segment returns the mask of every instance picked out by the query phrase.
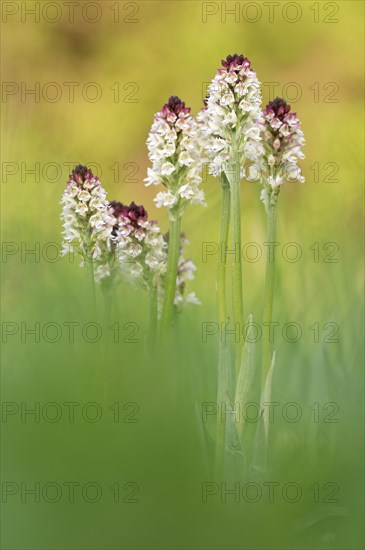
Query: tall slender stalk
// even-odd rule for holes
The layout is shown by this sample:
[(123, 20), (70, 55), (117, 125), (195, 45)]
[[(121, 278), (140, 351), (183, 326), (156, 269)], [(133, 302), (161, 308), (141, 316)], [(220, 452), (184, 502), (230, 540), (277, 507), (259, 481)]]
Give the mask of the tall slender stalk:
[[(222, 189), (221, 220), (219, 248), (219, 254), (217, 276), (218, 314), (220, 331), (221, 331), (227, 322), (226, 281), (226, 255), (229, 231), (230, 211), (230, 193), (229, 182), (223, 172), (221, 177)], [(218, 405), (220, 408), (227, 395), (227, 371), (230, 367), (229, 360), (229, 353), (227, 353), (228, 344), (220, 337), (218, 367), (218, 384), (217, 397)], [(217, 415), (216, 447), (215, 448), (215, 477), (218, 479), (222, 469), (224, 455), (226, 424), (222, 422), (221, 415)]]
[[(241, 168), (240, 164), (235, 133), (232, 145), (232, 153), (231, 164), (229, 168), (229, 177), (231, 192), (231, 203), (230, 207), (231, 219), (231, 239), (233, 259), (232, 264), (232, 283), (233, 315), (233, 324), (235, 331), (238, 325), (239, 334), (241, 335), (243, 331), (243, 299), (242, 278), (241, 239), (241, 214), (240, 191), (240, 172)], [(236, 370), (237, 374), (240, 366), (241, 351), (242, 343), (236, 342), (235, 360)]]
[(84, 258), (84, 263), (86, 263), (88, 284), (88, 289), (91, 308), (93, 315), (96, 315), (96, 295), (95, 288), (94, 265), (93, 253), (92, 230), (89, 224), (89, 220), (84, 222), (85, 239), (86, 249), (86, 254)]
[(171, 326), (173, 318), (175, 292), (176, 286), (176, 280), (178, 268), (178, 264), (180, 245), (180, 230), (181, 222), (180, 207), (178, 203), (170, 214), (169, 235), (168, 251), (167, 266), (165, 284), (165, 288), (161, 321), (162, 330), (165, 334)]
[(220, 325), (227, 322), (227, 312), (226, 289), (226, 269), (227, 247), (229, 231), (230, 211), (230, 192), (229, 183), (224, 173), (223, 172), (221, 177), (222, 189), (221, 221), (219, 248), (218, 270), (217, 277), (218, 309)]
[(90, 301), (93, 315), (96, 315), (97, 311), (96, 310), (96, 297), (95, 286), (94, 269), (93, 260), (90, 252), (90, 256), (86, 259), (88, 275), (89, 290), (90, 296)]
[(275, 248), (274, 244), (276, 239), (277, 202), (277, 197), (274, 196), (272, 200), (270, 197), (268, 208), (267, 225), (267, 235), (268, 247), (266, 259), (266, 266), (265, 287), (264, 302), (263, 325), (265, 329), (263, 332), (264, 336), (263, 341), (262, 368), (262, 387), (264, 387), (267, 375), (270, 368), (272, 357), (272, 346), (270, 342), (270, 325), (272, 321), (273, 303), (275, 276)]
[[(113, 298), (113, 289), (112, 282), (109, 277), (102, 281), (101, 286), (102, 294), (101, 294), (103, 306), (103, 320), (105, 328), (107, 331), (107, 344), (109, 344), (111, 337), (111, 331), (107, 329), (111, 326), (112, 322), (112, 308), (116, 298), (115, 295)], [(118, 315), (114, 318), (118, 319)]]
[[(101, 286), (102, 293), (101, 295), (103, 308), (102, 312), (103, 318), (103, 332), (106, 336), (103, 340), (102, 344), (100, 347), (100, 351), (102, 355), (102, 364), (107, 366), (104, 370), (102, 385), (103, 385), (103, 394), (104, 402), (107, 402), (110, 388), (110, 374), (109, 365), (113, 365), (113, 345), (114, 341), (113, 334), (111, 329), (112, 325), (112, 309), (114, 306), (116, 299), (116, 295), (113, 296), (113, 288), (111, 280), (107, 278), (102, 281)], [(114, 319), (119, 319), (117, 314)]]
[(148, 341), (150, 350), (153, 351), (156, 339), (158, 319), (158, 296), (157, 285), (152, 282), (150, 286), (149, 292), (150, 306), (149, 331), (149, 336)]

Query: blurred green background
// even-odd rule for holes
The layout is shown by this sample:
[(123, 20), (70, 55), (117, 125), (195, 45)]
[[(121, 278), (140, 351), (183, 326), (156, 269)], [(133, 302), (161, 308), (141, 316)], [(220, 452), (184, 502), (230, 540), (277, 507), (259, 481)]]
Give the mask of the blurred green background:
[[(2, 441), (2, 547), (8, 549), (173, 549), (362, 548), (363, 484), (363, 176), (363, 3), (359, 1), (313, 2), (225, 2), (172, 1), (106, 2), (75, 2), (73, 23), (69, 15), (70, 6), (63, 2), (2, 2), (2, 212)], [(300, 405), (303, 415), (297, 423), (283, 421), (282, 415), (272, 423), (270, 441), (271, 481), (298, 483), (304, 493), (299, 502), (289, 503), (279, 495), (272, 503), (265, 496), (257, 503), (221, 499), (221, 492), (202, 503), (202, 483), (212, 481), (207, 449), (201, 445), (201, 403), (215, 400), (218, 334), (202, 342), (202, 322), (216, 322), (216, 254), (203, 258), (204, 243), (217, 241), (219, 232), (220, 185), (213, 177), (204, 178), (208, 208), (189, 207), (182, 224), (190, 243), (188, 253), (199, 269), (192, 285), (203, 305), (186, 308), (179, 321), (179, 339), (171, 356), (149, 357), (144, 346), (149, 304), (145, 294), (130, 288), (118, 288), (113, 297), (113, 322), (120, 322), (119, 342), (114, 342), (100, 308), (96, 315), (89, 305), (84, 271), (67, 258), (52, 262), (61, 231), (59, 203), (72, 163), (92, 164), (112, 199), (142, 203), (165, 231), (168, 222), (165, 210), (155, 210), (153, 200), (156, 190), (142, 185), (148, 164), (145, 142), (154, 115), (171, 95), (179, 95), (197, 114), (208, 84), (224, 56), (235, 52), (247, 55), (263, 84), (264, 102), (283, 94), (300, 117), (307, 142), (303, 164), (305, 185), (286, 183), (279, 198), (277, 281), (274, 318), (281, 325), (275, 342), (277, 358), (272, 399), (282, 406), (292, 401)], [(242, 182), (242, 218), (244, 243), (255, 242), (264, 252), (265, 216), (258, 184)], [(244, 261), (244, 295), (246, 312), (261, 320), (264, 276), (264, 253), (258, 262)], [(299, 324), (303, 335), (297, 343), (286, 342), (280, 329), (289, 321)], [(99, 502), (89, 503), (80, 490), (88, 481), (98, 483), (103, 492)], [(103, 333), (95, 345), (82, 338), (82, 327), (96, 321)], [(103, 417), (92, 423), (81, 414), (82, 406), (89, 402), (97, 403)], [(284, 261), (283, 245), (295, 241), (303, 254), (297, 262)], [(337, 424), (324, 421), (327, 403), (335, 403)], [(42, 487), (51, 481), (64, 488), (59, 501), (54, 488), (42, 496)], [(134, 489), (128, 482), (139, 484), (138, 502), (121, 502)], [(40, 483), (40, 499), (23, 493), (21, 483), (31, 488)], [(80, 483), (71, 504), (63, 482)], [(66, 402), (79, 402), (74, 422), (69, 421)], [(39, 322), (40, 342), (24, 331)], [(40, 407), (40, 417), (21, 414), (25, 407)], [(76, 322), (74, 343), (69, 341), (66, 323)], [(125, 323), (137, 324), (136, 342), (125, 341), (132, 328)], [(328, 482), (340, 487), (335, 500), (325, 498), (332, 490)], [(118, 503), (110, 486), (118, 482), (122, 492)], [(337, 342), (324, 341), (338, 325)], [(314, 423), (313, 403), (318, 403), (319, 421)], [(26, 12), (38, 3), (39, 17)], [(319, 503), (314, 497), (314, 483), (320, 487)], [(314, 342), (314, 323), (319, 327), (318, 342)], [(49, 410), (41, 411), (46, 403), (58, 404)], [(139, 422), (125, 420), (132, 411)], [(122, 414), (115, 422), (115, 403)], [(61, 418), (49, 420), (61, 408)], [(74, 85), (74, 101), (68, 94)], [(35, 88), (36, 95), (24, 93)]]

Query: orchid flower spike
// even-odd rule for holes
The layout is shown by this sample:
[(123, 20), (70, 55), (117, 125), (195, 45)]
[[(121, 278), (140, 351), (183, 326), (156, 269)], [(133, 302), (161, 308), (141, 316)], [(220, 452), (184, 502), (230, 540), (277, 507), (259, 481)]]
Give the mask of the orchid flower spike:
[(282, 184), (288, 180), (296, 180), (300, 182), (304, 182), (304, 178), (298, 165), (298, 160), (305, 158), (302, 149), (305, 142), (304, 135), (300, 127), (300, 122), (295, 113), (291, 112), (291, 107), (281, 98), (277, 98), (267, 104), (263, 112), (263, 119), (261, 127), (262, 149), (260, 163), (260, 171), (264, 187), (261, 194), (261, 199), (264, 203), (267, 209), (269, 200), (275, 200)]
[(173, 95), (155, 116), (153, 124), (147, 140), (149, 158), (152, 163), (152, 168), (148, 168), (148, 174), (145, 180), (146, 186), (162, 184), (166, 190), (158, 193), (154, 200), (158, 208), (164, 206), (172, 210), (179, 202), (181, 213), (187, 203), (205, 205), (204, 193), (199, 186), (202, 180), (201, 175), (202, 168), (200, 134), (198, 124), (183, 101)]
[(229, 172), (228, 166), (239, 161), (241, 177), (245, 176), (244, 165), (246, 159), (255, 160), (259, 157), (260, 128), (259, 124), (262, 118), (261, 111), (261, 88), (260, 83), (247, 58), (242, 55), (233, 54), (222, 60), (222, 68), (219, 68), (208, 89), (208, 95), (205, 101), (205, 106), (197, 117), (202, 126), (202, 134), (205, 139), (205, 151), (210, 162), (209, 171), (212, 175), (217, 176), (224, 172)]

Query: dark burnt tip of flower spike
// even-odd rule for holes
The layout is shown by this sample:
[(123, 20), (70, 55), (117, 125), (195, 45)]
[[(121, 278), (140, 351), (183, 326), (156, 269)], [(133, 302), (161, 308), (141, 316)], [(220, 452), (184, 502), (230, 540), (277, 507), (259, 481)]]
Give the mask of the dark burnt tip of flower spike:
[(165, 105), (169, 108), (169, 110), (177, 114), (182, 110), (185, 108), (185, 103), (177, 96), (171, 96), (168, 101), (169, 102)]
[(177, 96), (171, 96), (166, 104), (162, 107), (162, 117), (167, 119), (168, 123), (173, 123), (177, 119), (171, 120), (171, 116), (178, 118), (187, 116), (190, 112), (190, 108), (186, 107), (184, 102)]
[(112, 208), (112, 213), (114, 216), (114, 217), (118, 219), (123, 213), (125, 208), (126, 208), (121, 202), (115, 201), (111, 201), (108, 206)]
[(264, 115), (273, 114), (280, 120), (283, 120), (285, 116), (286, 115), (290, 112), (291, 106), (288, 104), (286, 102), (283, 98), (276, 97), (273, 101), (269, 102), (264, 111)]
[(250, 62), (245, 56), (236, 54), (226, 56), (226, 59), (221, 62), (223, 67), (229, 70), (233, 70), (238, 66), (246, 65), (246, 67), (250, 67)]
[(128, 206), (121, 203), (117, 201), (112, 201), (108, 204), (112, 209), (112, 213), (115, 218), (124, 217), (129, 218), (130, 222), (136, 225), (140, 221), (146, 221), (148, 217), (148, 213), (142, 205), (137, 205), (133, 202)]
[(131, 221), (135, 223), (139, 221), (146, 221), (148, 216), (147, 212), (143, 206), (141, 205), (137, 205), (132, 201), (128, 208), (128, 216)]
[(92, 171), (85, 166), (81, 164), (80, 164), (76, 166), (75, 167), (69, 177), (73, 180), (78, 184), (80, 185), (86, 181), (91, 179), (94, 177)]

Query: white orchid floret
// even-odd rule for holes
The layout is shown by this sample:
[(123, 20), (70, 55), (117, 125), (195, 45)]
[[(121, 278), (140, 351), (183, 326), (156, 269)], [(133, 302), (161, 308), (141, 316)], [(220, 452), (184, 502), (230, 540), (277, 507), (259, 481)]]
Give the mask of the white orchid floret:
[(109, 264), (102, 264), (95, 268), (94, 275), (96, 282), (100, 282), (103, 279), (110, 276), (110, 268)]
[(157, 208), (164, 206), (168, 208), (171, 208), (177, 201), (177, 197), (170, 191), (166, 192), (159, 192), (154, 199), (154, 201), (156, 204)]
[(155, 171), (150, 168), (148, 168), (147, 171), (147, 177), (145, 180), (146, 184), (145, 182), (146, 187), (150, 185), (159, 185), (162, 181), (160, 177)]
[(139, 256), (142, 253), (143, 249), (141, 245), (136, 243), (131, 243), (126, 250), (126, 254), (131, 258), (135, 258)]
[[(223, 119), (217, 123), (217, 126), (220, 127), (220, 125), (227, 126), (225, 127), (230, 127), (230, 129), (232, 129), (236, 128), (238, 117), (237, 119), (237, 115), (235, 111), (231, 111), (226, 114), (225, 115)], [(226, 137), (226, 134), (223, 135)], [(226, 145), (229, 146), (229, 144)]]
[(279, 174), (275, 175), (277, 176), (270, 175), (268, 178), (268, 184), (274, 189), (278, 188), (283, 182), (283, 179), (281, 175)]
[(196, 295), (195, 292), (192, 292), (188, 293), (185, 299), (186, 303), (194, 304), (197, 305), (201, 305), (201, 302)]
[(261, 181), (261, 176), (262, 176), (261, 172), (261, 168), (259, 164), (257, 163), (252, 163), (254, 164), (250, 164), (247, 170), (246, 176), (248, 181), (252, 181), (254, 182)]
[(87, 212), (89, 210), (87, 205), (85, 202), (81, 202), (76, 206), (75, 211), (77, 213), (82, 217), (85, 217)]
[(174, 154), (176, 150), (176, 146), (174, 142), (170, 142), (169, 140), (164, 146), (161, 152), (164, 157), (170, 157)]
[(193, 196), (194, 198), (195, 190), (190, 184), (185, 184), (178, 189), (178, 194), (179, 192), (180, 197), (187, 198), (185, 199), (190, 200)]
[(160, 263), (160, 261), (155, 257), (153, 253), (148, 253), (146, 256), (145, 261), (146, 265), (148, 265), (151, 270), (156, 270), (158, 267)]
[(141, 277), (143, 274), (143, 269), (142, 265), (138, 262), (136, 262), (131, 266), (130, 270), (131, 274), (135, 277)]
[(190, 154), (187, 150), (181, 152), (178, 158), (179, 162), (182, 166), (189, 166), (193, 164), (194, 162), (194, 160)]
[(175, 171), (175, 166), (170, 162), (164, 162), (161, 167), (161, 174), (163, 175), (167, 175), (167, 176), (171, 174)]
[(214, 138), (212, 141), (211, 147), (213, 152), (218, 152), (225, 148), (226, 146), (226, 142), (224, 139), (220, 138)]
[(270, 198), (268, 190), (265, 188), (264, 187), (261, 191), (260, 195), (260, 199), (263, 203), (265, 207), (265, 209), (268, 213), (269, 206), (269, 202)]
[(191, 199), (191, 203), (205, 207), (207, 206), (207, 204), (205, 200), (205, 196), (203, 191), (200, 189), (196, 189), (193, 198)]

